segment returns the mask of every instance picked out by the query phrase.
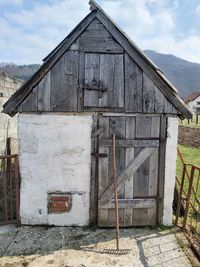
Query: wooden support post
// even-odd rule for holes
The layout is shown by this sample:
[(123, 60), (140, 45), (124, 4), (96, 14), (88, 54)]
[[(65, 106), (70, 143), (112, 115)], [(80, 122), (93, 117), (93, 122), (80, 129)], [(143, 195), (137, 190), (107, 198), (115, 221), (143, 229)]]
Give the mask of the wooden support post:
[(20, 193), (19, 178), (19, 168), (18, 155), (15, 155), (14, 162), (14, 168), (15, 178), (15, 182), (16, 198), (16, 219), (18, 227), (20, 223), (19, 215), (20, 201), (20, 196), (19, 191)]

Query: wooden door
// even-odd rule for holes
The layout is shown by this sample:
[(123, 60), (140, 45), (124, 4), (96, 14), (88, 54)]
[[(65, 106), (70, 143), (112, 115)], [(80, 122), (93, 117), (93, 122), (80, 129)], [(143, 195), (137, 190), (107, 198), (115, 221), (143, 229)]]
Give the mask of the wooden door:
[(160, 116), (134, 116), (117, 116), (107, 117), (103, 116), (99, 118), (99, 127), (105, 129), (99, 136), (99, 155), (104, 157), (99, 157), (99, 163), (98, 170), (99, 174), (98, 185), (98, 226), (114, 226), (115, 222), (114, 200), (113, 193), (112, 162), (112, 134), (115, 133), (116, 137), (116, 148), (117, 170), (118, 189), (119, 215), (120, 225), (123, 226), (156, 225), (157, 206), (158, 194), (158, 165), (160, 137)]
[(109, 54), (87, 53), (83, 53), (84, 60), (84, 64), (80, 64), (83, 70), (81, 70), (82, 76), (82, 85), (81, 85), (83, 92), (83, 107), (91, 107), (114, 108), (120, 108), (124, 107), (124, 65), (123, 54)]

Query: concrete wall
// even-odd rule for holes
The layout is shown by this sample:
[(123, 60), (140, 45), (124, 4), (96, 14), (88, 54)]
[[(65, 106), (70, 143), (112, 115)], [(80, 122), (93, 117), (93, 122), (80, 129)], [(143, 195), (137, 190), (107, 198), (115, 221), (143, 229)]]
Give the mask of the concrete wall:
[(22, 81), (12, 77), (5, 73), (0, 72), (0, 155), (5, 154), (6, 140), (7, 137), (11, 137), (11, 152), (13, 153), (17, 153), (18, 148), (17, 147), (17, 116), (11, 118), (11, 117), (6, 114), (2, 113), (3, 105), (17, 89), (21, 86), (23, 82)]
[[(20, 114), (18, 120), (19, 149), (20, 157), (21, 189), (21, 199), (20, 214), (22, 224), (39, 224), (62, 225), (87, 225), (89, 218), (89, 201), (90, 179), (91, 143), (92, 116), (79, 116), (54, 114), (49, 114), (36, 115), (30, 114)], [(53, 192), (72, 192), (72, 205), (71, 209), (68, 213), (54, 214), (49, 214), (47, 210), (47, 194)]]
[(176, 118), (168, 118), (167, 138), (166, 149), (166, 157), (165, 172), (164, 203), (163, 224), (166, 225), (171, 225), (172, 223), (172, 207), (174, 192), (175, 181), (176, 171), (177, 146), (178, 134), (178, 119)]

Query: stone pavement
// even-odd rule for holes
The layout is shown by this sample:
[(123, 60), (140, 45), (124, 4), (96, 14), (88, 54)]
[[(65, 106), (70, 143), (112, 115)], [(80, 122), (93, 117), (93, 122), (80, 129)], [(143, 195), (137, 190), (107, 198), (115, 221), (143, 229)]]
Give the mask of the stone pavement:
[(154, 229), (144, 228), (132, 228), (120, 230), (120, 249), (130, 249), (129, 253), (125, 255), (116, 255), (105, 253), (104, 249), (115, 249), (115, 229), (86, 229), (79, 227), (33, 227), (25, 226), (18, 228), (14, 226), (5, 226), (0, 228), (0, 267), (34, 266), (38, 267), (49, 266), (55, 267), (59, 266), (72, 267), (101, 267), (105, 266), (109, 267), (114, 266), (137, 267), (141, 266), (150, 267), (156, 267), (160, 266), (165, 267), (189, 267), (191, 265), (188, 259), (177, 242), (175, 236), (170, 230), (160, 231)]

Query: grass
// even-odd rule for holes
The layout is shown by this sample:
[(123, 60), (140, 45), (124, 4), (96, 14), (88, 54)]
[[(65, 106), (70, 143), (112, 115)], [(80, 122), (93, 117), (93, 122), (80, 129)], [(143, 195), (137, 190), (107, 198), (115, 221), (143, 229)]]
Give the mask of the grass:
[(190, 127), (195, 128), (200, 128), (200, 116), (199, 114), (198, 124), (196, 124), (196, 115), (193, 115), (193, 116), (192, 120), (189, 120), (189, 124), (187, 119), (181, 120), (179, 120), (179, 125)]

